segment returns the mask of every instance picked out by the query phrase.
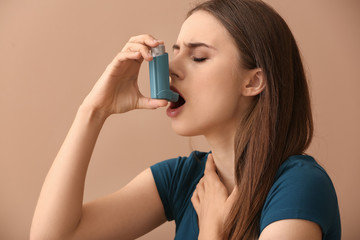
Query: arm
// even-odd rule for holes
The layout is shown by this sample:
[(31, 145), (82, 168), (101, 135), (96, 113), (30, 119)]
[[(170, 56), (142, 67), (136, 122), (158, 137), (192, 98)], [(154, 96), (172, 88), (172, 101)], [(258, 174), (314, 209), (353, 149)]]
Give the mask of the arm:
[(305, 220), (297, 219), (285, 219), (287, 220), (282, 220), (274, 222), (270, 224), (264, 229), (260, 235), (259, 240), (317, 240), (322, 240), (322, 232), (319, 225), (313, 222)]
[(109, 65), (79, 109), (69, 132), (58, 154), (55, 159), (43, 185), (33, 219), (31, 230), (31, 239), (95, 239), (132, 238), (137, 234), (143, 234), (166, 220), (153, 178), (149, 169), (143, 172), (124, 188), (118, 192), (83, 206), (83, 197), (85, 178), (91, 155), (100, 131), (107, 117), (115, 113), (121, 113), (140, 108), (154, 109), (168, 104), (163, 100), (154, 100), (143, 97), (137, 88), (137, 77), (143, 59), (149, 60), (153, 59), (148, 54), (148, 48), (159, 45), (150, 35), (142, 35), (131, 39)]
[(117, 192), (84, 205), (82, 220), (79, 224), (77, 232), (75, 232), (74, 239), (135, 239), (145, 234), (166, 221), (166, 219), (162, 203), (158, 194), (156, 186), (150, 169), (146, 169), (129, 183), (129, 184)]

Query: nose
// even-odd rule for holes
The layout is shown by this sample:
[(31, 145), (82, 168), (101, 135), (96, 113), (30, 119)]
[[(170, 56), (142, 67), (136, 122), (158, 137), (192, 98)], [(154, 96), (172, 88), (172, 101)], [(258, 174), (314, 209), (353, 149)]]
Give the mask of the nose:
[(174, 57), (169, 63), (169, 70), (171, 81), (177, 80), (181, 80), (184, 79), (184, 67), (180, 58), (181, 57)]

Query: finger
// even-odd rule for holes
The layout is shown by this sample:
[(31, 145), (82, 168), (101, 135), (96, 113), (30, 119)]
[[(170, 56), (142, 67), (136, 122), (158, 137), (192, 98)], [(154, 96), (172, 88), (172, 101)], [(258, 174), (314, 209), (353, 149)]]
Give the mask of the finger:
[(119, 61), (123, 61), (129, 59), (139, 59), (141, 57), (141, 53), (139, 52), (121, 52), (114, 58)]
[(216, 168), (213, 158), (212, 154), (209, 154), (207, 160), (205, 168), (205, 173), (210, 174), (208, 173), (215, 172), (216, 174)]
[(227, 200), (228, 203), (229, 201), (229, 204), (234, 205), (232, 204), (236, 201), (238, 194), (238, 188), (236, 185), (233, 190), (229, 196)]
[(136, 108), (139, 109), (156, 109), (160, 107), (164, 107), (167, 106), (168, 102), (167, 100), (161, 99), (153, 99), (145, 97), (140, 97), (137, 104)]
[(152, 59), (152, 57), (150, 53), (150, 48), (142, 44), (138, 43), (127, 43), (122, 50), (122, 52), (140, 52), (144, 59), (148, 61), (151, 61)]
[(225, 210), (225, 215), (227, 216), (231, 210), (232, 206), (234, 206), (234, 205), (238, 198), (237, 199), (238, 195), (238, 188), (236, 185), (233, 190), (229, 196), (228, 197), (226, 201), (225, 207), (224, 212)]
[(126, 60), (134, 60), (140, 63), (143, 61), (142, 56), (140, 52), (121, 52), (119, 53), (118, 53), (111, 63), (107, 66), (110, 67), (118, 67), (120, 63)]
[(159, 46), (157, 45), (165, 43), (161, 40), (157, 40), (156, 38), (149, 34), (145, 34), (136, 36), (130, 38), (128, 42), (134, 43), (138, 43), (152, 47), (153, 47)]
[(225, 186), (220, 179), (219, 174), (218, 176), (217, 171), (215, 163), (212, 154), (209, 154), (207, 160), (205, 169), (204, 173), (204, 177), (205, 181), (204, 184), (206, 189), (206, 186), (216, 186), (216, 188), (223, 190), (225, 189), (226, 193), (227, 192)]
[(201, 201), (204, 197), (205, 191), (205, 187), (204, 183), (205, 181), (203, 177), (199, 182), (196, 187), (196, 190), (200, 203)]
[(196, 189), (193, 193), (192, 198), (191, 196), (191, 201), (193, 205), (196, 212), (198, 213), (200, 208), (200, 202), (199, 198), (197, 194), (197, 193)]

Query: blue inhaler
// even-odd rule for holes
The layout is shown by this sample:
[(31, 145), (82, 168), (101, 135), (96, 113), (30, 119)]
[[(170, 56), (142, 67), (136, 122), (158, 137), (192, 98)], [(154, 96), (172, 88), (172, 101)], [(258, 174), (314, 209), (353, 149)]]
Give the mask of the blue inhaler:
[(160, 45), (154, 48), (151, 48), (151, 55), (153, 56), (153, 60), (149, 62), (150, 85), (151, 93), (151, 98), (156, 99), (165, 99), (169, 101), (174, 102), (178, 101), (179, 94), (174, 92), (170, 90), (169, 77), (169, 66), (168, 53), (165, 52), (165, 45)]

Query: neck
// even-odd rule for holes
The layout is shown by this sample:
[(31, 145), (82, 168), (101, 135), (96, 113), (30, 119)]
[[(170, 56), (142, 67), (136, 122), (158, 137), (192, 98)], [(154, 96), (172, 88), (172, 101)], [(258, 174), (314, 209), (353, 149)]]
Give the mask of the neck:
[(235, 132), (230, 130), (230, 134), (224, 134), (224, 132), (216, 136), (205, 136), (211, 147), (212, 153), (217, 170), (218, 175), (220, 179), (225, 186), (229, 194), (231, 193), (235, 185), (234, 170), (234, 142)]

